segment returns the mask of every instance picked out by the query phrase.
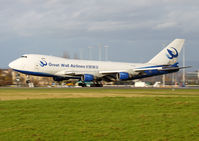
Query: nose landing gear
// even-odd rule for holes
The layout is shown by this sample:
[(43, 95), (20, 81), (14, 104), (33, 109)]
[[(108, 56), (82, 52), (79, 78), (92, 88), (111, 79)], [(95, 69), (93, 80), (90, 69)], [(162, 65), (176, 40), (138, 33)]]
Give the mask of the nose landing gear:
[(26, 79), (26, 85), (27, 83), (28, 87), (32, 88), (30, 87), (34, 87), (33, 81), (32, 83), (30, 79), (30, 78), (27, 74)]

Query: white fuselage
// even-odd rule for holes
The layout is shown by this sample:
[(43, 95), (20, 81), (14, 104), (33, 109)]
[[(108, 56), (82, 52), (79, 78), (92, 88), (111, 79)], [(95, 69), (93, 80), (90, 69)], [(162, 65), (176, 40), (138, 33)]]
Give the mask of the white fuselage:
[(67, 59), (59, 57), (50, 56), (44, 55), (30, 54), (26, 54), (28, 55), (24, 55), (20, 58), (10, 63), (9, 66), (15, 70), (21, 72), (26, 72), (31, 74), (31, 72), (36, 73), (39, 75), (53, 75), (66, 77), (64, 76), (70, 76), (70, 74), (74, 72), (78, 74), (79, 73), (83, 74), (102, 75), (98, 72), (103, 71), (116, 71), (121, 70), (119, 71), (128, 70), (132, 70), (137, 67), (150, 66), (146, 64), (134, 63), (126, 63), (116, 62), (102, 61), (98, 61), (71, 59)]

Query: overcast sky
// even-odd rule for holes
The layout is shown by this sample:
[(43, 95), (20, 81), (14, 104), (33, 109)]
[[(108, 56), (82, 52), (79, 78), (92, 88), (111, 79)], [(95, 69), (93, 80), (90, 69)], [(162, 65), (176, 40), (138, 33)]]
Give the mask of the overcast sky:
[(99, 44), (100, 46), (109, 45), (109, 60), (113, 61), (136, 62), (145, 62), (149, 60), (161, 50), (165, 44), (167, 44), (176, 38), (185, 38), (186, 56), (187, 61), (192, 61), (199, 62), (198, 52), (199, 54), (199, 1), (195, 0), (110, 0), (27, 0), (0, 0), (0, 68), (7, 68), (8, 63), (13, 60), (26, 53), (33, 53), (60, 56), (66, 51), (72, 58), (76, 52), (76, 54), (83, 56), (83, 59), (88, 59), (88, 48), (89, 46), (93, 47), (92, 52), (92, 59), (98, 60), (97, 53)]

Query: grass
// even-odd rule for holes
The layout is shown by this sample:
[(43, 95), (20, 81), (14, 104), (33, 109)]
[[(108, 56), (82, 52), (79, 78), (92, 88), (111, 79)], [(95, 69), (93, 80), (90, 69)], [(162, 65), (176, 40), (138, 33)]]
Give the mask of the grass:
[[(199, 90), (178, 89), (174, 91), (167, 89), (160, 89), (156, 90), (150, 89), (0, 89), (0, 95), (17, 95), (22, 93), (26, 96), (40, 93), (41, 96), (56, 93), (59, 94), (67, 94), (76, 93), (74, 94), (90, 93), (104, 96), (100, 98), (65, 98), (36, 99), (20, 100), (16, 100), (12, 99), (7, 101), (0, 101), (0, 141), (18, 140), (23, 141), (31, 140), (35, 141), (62, 140), (88, 140), (93, 141), (100, 140), (133, 140), (146, 141), (150, 140), (165, 141), (199, 140)], [(141, 97), (126, 97), (126, 95), (137, 95), (139, 94), (144, 95)], [(109, 93), (118, 95), (120, 97), (106, 97)]]
[(12, 88), (1, 88), (0, 91), (0, 100), (9, 100), (30, 99), (36, 99), (57, 98), (72, 98), (93, 97), (188, 97), (186, 96), (198, 97), (199, 95), (199, 89), (107, 89), (99, 88), (97, 89), (81, 88), (71, 89), (73, 88), (65, 89), (58, 89), (60, 88), (55, 89), (35, 88), (31, 89), (25, 88), (18, 88), (20, 89)]

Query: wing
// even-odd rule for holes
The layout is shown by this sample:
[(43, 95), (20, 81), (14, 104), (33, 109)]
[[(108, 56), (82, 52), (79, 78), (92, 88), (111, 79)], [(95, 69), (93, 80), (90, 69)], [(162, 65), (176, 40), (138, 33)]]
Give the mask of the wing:
[(177, 71), (181, 69), (189, 68), (192, 66), (182, 67), (175, 66), (171, 65), (173, 66), (154, 66), (150, 67), (136, 68), (127, 70), (123, 70), (107, 71), (101, 71), (99, 72), (103, 75), (103, 79), (106, 81), (112, 81), (117, 80), (122, 78), (120, 78), (121, 76), (119, 75), (127, 74), (128, 74), (128, 75), (131, 79), (132, 77), (136, 78), (136, 76), (141, 76), (143, 75), (157, 73), (162, 74), (170, 72)]
[(192, 66), (183, 67), (179, 67), (176, 65), (172, 65), (168, 66), (149, 66), (136, 68), (123, 70), (115, 70), (97, 71), (89, 71), (85, 72), (79, 71), (66, 71), (64, 70), (56, 73), (55, 75), (62, 77), (75, 78), (80, 78), (85, 75), (92, 75), (96, 78), (104, 80), (109, 82), (117, 80), (127, 80), (135, 76), (140, 76), (148, 74), (146, 73), (151, 73), (155, 72), (155, 73), (163, 71), (171, 72), (172, 71), (177, 71), (180, 69), (189, 68)]

